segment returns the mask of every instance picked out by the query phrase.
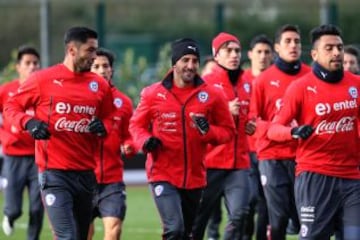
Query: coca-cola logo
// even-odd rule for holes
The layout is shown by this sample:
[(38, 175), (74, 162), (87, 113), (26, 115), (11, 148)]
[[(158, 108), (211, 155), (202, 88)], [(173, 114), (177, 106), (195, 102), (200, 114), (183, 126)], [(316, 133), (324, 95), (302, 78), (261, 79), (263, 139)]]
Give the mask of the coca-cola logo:
[(56, 131), (70, 131), (78, 133), (85, 133), (89, 132), (88, 126), (90, 122), (90, 119), (84, 118), (83, 118), (79, 120), (67, 120), (66, 117), (60, 117), (56, 122), (54, 127)]
[(354, 123), (355, 117), (346, 116), (337, 121), (332, 121), (322, 120), (317, 126), (315, 132), (317, 135), (328, 134), (332, 134), (342, 132), (349, 132), (354, 130)]

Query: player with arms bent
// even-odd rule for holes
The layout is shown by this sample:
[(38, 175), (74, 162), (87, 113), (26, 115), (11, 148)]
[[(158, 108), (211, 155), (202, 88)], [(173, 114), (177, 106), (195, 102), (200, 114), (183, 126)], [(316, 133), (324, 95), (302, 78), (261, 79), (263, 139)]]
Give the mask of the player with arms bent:
[[(17, 94), (5, 104), (5, 115), (21, 129), (27, 129), (36, 141), (35, 157), (39, 170), (39, 181), (44, 205), (53, 230), (54, 238), (61, 240), (86, 240), (92, 212), (92, 199), (96, 184), (94, 172), (96, 164), (94, 156), (98, 142), (97, 138), (105, 136), (107, 131), (103, 122), (109, 120), (112, 110), (112, 99), (111, 90), (106, 80), (94, 73), (89, 72), (98, 46), (97, 32), (85, 27), (72, 27), (65, 33), (65, 57), (63, 63), (39, 71), (31, 75), (19, 89)], [(26, 115), (22, 110), (33, 106), (35, 113), (33, 117)]]
[[(314, 62), (312, 71), (289, 86), (284, 98), (284, 104), (274, 121), (268, 132), (268, 137), (277, 141), (285, 141), (294, 138), (300, 140), (296, 156), (296, 178), (295, 189), (297, 209), (301, 224), (300, 239), (305, 240), (330, 239), (335, 227), (340, 228), (340, 234), (344, 240), (355, 240), (360, 238), (360, 177), (358, 151), (358, 129), (360, 99), (359, 97), (360, 85), (356, 76), (342, 69), (344, 51), (342, 38), (340, 30), (332, 25), (322, 25), (312, 30), (311, 35), (312, 48), (311, 55)], [(295, 118), (300, 126), (291, 128), (286, 125)]]

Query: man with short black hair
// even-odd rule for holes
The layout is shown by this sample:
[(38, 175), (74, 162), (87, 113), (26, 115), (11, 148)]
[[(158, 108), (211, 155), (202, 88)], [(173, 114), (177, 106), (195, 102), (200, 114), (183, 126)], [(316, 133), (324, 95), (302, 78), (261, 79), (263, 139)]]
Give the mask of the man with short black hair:
[(359, 49), (354, 46), (350, 45), (348, 45), (344, 47), (344, 59), (343, 66), (344, 70), (349, 71), (355, 74), (360, 74), (360, 53)]
[[(132, 114), (133, 108), (130, 98), (116, 88), (113, 83), (114, 62), (115, 58), (114, 54), (110, 51), (106, 49), (101, 48), (96, 51), (96, 57), (91, 67), (91, 71), (105, 78), (110, 83), (113, 99), (114, 110), (109, 134), (101, 142), (96, 153), (96, 167), (95, 171), (97, 180), (97, 187), (96, 194), (94, 198), (93, 214), (93, 218), (99, 217), (102, 218), (104, 229), (104, 240), (119, 240), (121, 236), (122, 228), (126, 213), (126, 191), (125, 184), (123, 180), (123, 160), (122, 156), (130, 156), (136, 153), (134, 149), (128, 127), (130, 118)], [(94, 224), (92, 224), (88, 239), (91, 239), (94, 231)]]
[[(23, 193), (26, 186), (28, 188), (29, 198), (29, 225), (27, 235), (27, 240), (35, 240), (39, 239), (40, 233), (42, 228), (44, 211), (41, 199), (37, 176), (38, 172), (35, 162), (35, 142), (28, 132), (24, 132), (13, 124), (10, 119), (3, 115), (3, 124), (0, 129), (0, 136), (4, 154), (5, 154), (2, 171), (2, 175), (6, 183), (4, 190), (4, 215), (2, 223), (2, 227), (4, 234), (8, 236), (12, 234), (14, 226), (15, 220), (21, 216), (22, 212)], [(32, 73), (40, 69), (40, 56), (38, 52), (35, 48), (28, 46), (23, 46), (18, 49), (16, 64), (16, 70), (19, 78), (5, 84), (0, 87), (0, 112), (3, 112), (5, 103), (16, 94), (18, 89)], [(34, 109), (31, 106), (24, 111), (29, 116), (34, 116)]]
[[(280, 27), (275, 35), (275, 44), (274, 48), (277, 55), (275, 59), (274, 64), (267, 69), (257, 78), (253, 82), (250, 117), (256, 119), (257, 130), (255, 135), (257, 139), (257, 155), (259, 162), (259, 168), (261, 176), (261, 180), (266, 200), (271, 230), (271, 239), (284, 240), (286, 236), (286, 230), (289, 218), (291, 219), (296, 227), (296, 233), (299, 229), (298, 218), (296, 210), (294, 195), (295, 161), (295, 153), (297, 141), (276, 142), (268, 138), (266, 134), (269, 126), (275, 114), (283, 104), (283, 96), (289, 84), (305, 74), (310, 70), (308, 66), (302, 63), (300, 59), (301, 55), (301, 48), (300, 29), (295, 25), (286, 24)], [(296, 122), (291, 123), (296, 125)]]
[[(39, 170), (39, 181), (42, 197), (55, 239), (62, 240), (68, 240), (72, 239), (81, 240), (87, 239), (88, 230), (92, 215), (92, 199), (96, 185), (94, 170), (96, 165), (95, 154), (100, 138), (105, 137), (108, 131), (106, 122), (110, 122), (113, 109), (111, 90), (107, 81), (97, 74), (89, 72), (96, 54), (96, 50), (98, 46), (97, 33), (93, 30), (86, 27), (71, 27), (65, 34), (64, 40), (65, 44), (65, 56), (62, 64), (58, 64), (32, 74), (20, 87), (16, 94), (5, 104), (5, 115), (18, 129), (27, 130), (35, 140), (36, 148), (35, 152), (36, 160)], [(35, 116), (27, 115), (21, 110), (31, 107), (35, 109)]]
[[(360, 98), (359, 99), (360, 83), (356, 76), (344, 70), (342, 66), (343, 62), (344, 47), (341, 32), (336, 26), (328, 24), (314, 28), (311, 32), (311, 39), (312, 47), (311, 54), (313, 61), (312, 71), (291, 84), (284, 95), (284, 104), (278, 114), (274, 117), (272, 125), (269, 129), (267, 135), (271, 139), (277, 141), (287, 141), (295, 138), (300, 142), (296, 152), (296, 178), (295, 189), (297, 209), (301, 225), (300, 240), (330, 239), (331, 235), (335, 230), (339, 231), (342, 239), (349, 240), (359, 239), (360, 233), (360, 182), (358, 136), (358, 130)], [(289, 126), (289, 123), (294, 119), (298, 122), (298, 126)]]
[[(256, 136), (252, 135), (247, 137), (249, 145), (251, 169), (250, 174), (251, 179), (250, 183), (251, 189), (251, 194), (249, 214), (245, 224), (244, 236), (242, 240), (246, 240), (251, 239), (255, 228), (256, 238), (258, 240), (267, 240), (268, 218), (265, 196), (261, 185), (259, 168), (258, 167), (258, 161), (256, 151)], [(251, 82), (269, 67), (273, 61), (273, 43), (266, 35), (260, 34), (253, 37), (250, 43), (250, 47), (248, 53), (248, 57), (251, 63), (250, 68), (244, 70), (243, 78), (244, 78)], [(257, 213), (257, 217), (255, 219), (255, 212)]]

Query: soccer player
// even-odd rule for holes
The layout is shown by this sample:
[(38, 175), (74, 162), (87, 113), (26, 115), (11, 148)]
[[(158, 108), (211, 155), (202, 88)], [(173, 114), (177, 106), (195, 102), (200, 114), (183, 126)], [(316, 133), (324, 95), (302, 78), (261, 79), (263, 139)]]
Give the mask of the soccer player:
[(213, 57), (214, 56), (207, 56), (209, 57), (205, 58), (203, 66), (201, 73), (201, 76), (204, 76), (212, 72), (214, 66), (216, 66), (216, 62)]
[(207, 185), (204, 191), (201, 204), (195, 222), (193, 230), (193, 238), (196, 240), (203, 239), (205, 229), (212, 211), (217, 201), (223, 196), (228, 214), (228, 221), (225, 230), (224, 239), (241, 239), (245, 220), (248, 213), (249, 197), (250, 193), (249, 170), (250, 166), (249, 153), (246, 137), (246, 133), (251, 134), (255, 131), (254, 123), (249, 123), (247, 116), (249, 107), (251, 83), (242, 78), (243, 72), (240, 67), (241, 47), (239, 39), (235, 36), (221, 31), (212, 41), (213, 56), (217, 63), (212, 72), (204, 77), (205, 82), (219, 89), (224, 95), (228, 103), (228, 107), (234, 120), (237, 132), (235, 138), (230, 142), (218, 146), (210, 145), (207, 152), (205, 166), (207, 170)]
[(349, 71), (355, 74), (360, 74), (360, 54), (359, 49), (354, 46), (350, 45), (344, 47), (344, 57), (343, 66), (344, 70)]
[(293, 25), (284, 25), (279, 28), (275, 35), (275, 44), (274, 48), (277, 54), (274, 64), (264, 71), (259, 77), (254, 80), (252, 92), (250, 117), (257, 119), (257, 128), (256, 132), (257, 144), (257, 155), (259, 162), (259, 168), (261, 176), (261, 181), (266, 199), (271, 229), (271, 239), (284, 240), (286, 235), (286, 230), (289, 217), (293, 221), (298, 231), (299, 228), (298, 219), (295, 205), (294, 192), (294, 186), (295, 152), (297, 144), (296, 140), (284, 142), (276, 142), (269, 139), (266, 134), (268, 127), (276, 113), (282, 104), (282, 98), (289, 84), (308, 72), (311, 69), (300, 61), (301, 49), (300, 31), (298, 27)]
[[(360, 100), (359, 96), (360, 86), (358, 79), (352, 74), (342, 69), (344, 49), (341, 31), (335, 25), (322, 25), (311, 30), (311, 39), (312, 47), (311, 54), (313, 61), (312, 71), (290, 85), (284, 97), (284, 104), (273, 120), (273, 124), (269, 129), (267, 134), (269, 138), (278, 141), (287, 141), (291, 139), (298, 139), (299, 143), (296, 156), (296, 180), (295, 187), (297, 208), (301, 224), (300, 239), (329, 239), (335, 228), (340, 228), (342, 239), (351, 240), (359, 239), (360, 233), (360, 177), (358, 153), (358, 135), (357, 131), (360, 114), (359, 112)], [(288, 125), (294, 118), (300, 126), (292, 127)]]
[[(66, 31), (64, 39), (65, 43), (65, 55), (63, 63), (52, 66), (46, 69), (35, 72), (21, 85), (17, 92), (5, 105), (5, 115), (18, 129), (27, 130), (35, 140), (36, 148), (35, 152), (36, 160), (39, 170), (39, 181), (43, 203), (51, 225), (54, 238), (59, 240), (72, 239), (87, 239), (89, 225), (92, 219), (92, 204), (93, 194), (96, 187), (96, 180), (94, 172), (96, 164), (95, 155), (99, 139), (105, 136), (109, 130), (105, 128), (106, 122), (110, 122), (113, 109), (111, 89), (105, 79), (90, 71), (92, 63), (96, 56), (96, 50), (98, 46), (97, 33), (91, 29), (84, 27), (72, 27)], [(35, 110), (35, 116), (29, 116), (22, 111), (31, 107)]]
[[(220, 236), (219, 229), (222, 219), (222, 202), (220, 197), (219, 199), (214, 206), (212, 212), (211, 216), (210, 216), (207, 228), (207, 232), (208, 240), (215, 240), (219, 239)], [(202, 70), (201, 72), (201, 76), (203, 77), (208, 74), (212, 72), (213, 69), (217, 64), (212, 55), (205, 58)]]
[[(35, 141), (28, 132), (24, 132), (19, 128), (8, 118), (4, 114), (3, 119), (3, 124), (0, 129), (0, 136), (4, 154), (5, 153), (2, 171), (2, 175), (6, 181), (4, 192), (4, 215), (2, 223), (2, 227), (4, 234), (8, 236), (12, 234), (14, 226), (15, 220), (21, 216), (22, 212), (23, 193), (26, 186), (28, 191), (29, 201), (29, 219), (27, 235), (27, 239), (32, 240), (39, 239), (40, 233), (42, 228), (44, 211), (41, 200), (40, 189), (38, 183), (38, 171), (35, 162)], [(35, 48), (28, 46), (23, 46), (18, 49), (16, 63), (16, 70), (18, 74), (18, 78), (10, 82), (5, 84), (0, 87), (0, 111), (3, 112), (4, 106), (8, 99), (13, 97), (19, 88), (31, 74), (40, 69), (40, 57), (38, 52)], [(34, 109), (30, 107), (25, 109), (24, 114), (30, 116), (34, 116)]]
[[(115, 108), (109, 133), (101, 143), (96, 154), (97, 165), (95, 171), (98, 185), (96, 195), (94, 199), (94, 213), (93, 218), (97, 217), (101, 217), (104, 225), (104, 240), (119, 240), (121, 235), (122, 227), (126, 211), (126, 198), (125, 185), (123, 181), (123, 161), (121, 157), (121, 147), (125, 155), (131, 155), (134, 151), (130, 134), (128, 130), (129, 122), (133, 109), (131, 99), (121, 92), (112, 84), (113, 68), (115, 57), (111, 52), (105, 49), (98, 49), (96, 52), (96, 57), (91, 67), (91, 71), (98, 74), (106, 79), (109, 83), (111, 87), (113, 98), (113, 103)], [(95, 229), (92, 223), (91, 230)], [(90, 232), (89, 239), (91, 239), (92, 233)]]
[(225, 100), (221, 92), (204, 82), (198, 74), (200, 55), (198, 44), (190, 38), (183, 38), (172, 42), (172, 67), (166, 75), (163, 80), (143, 89), (140, 102), (130, 121), (130, 131), (136, 144), (147, 154), (146, 167), (147, 175), (153, 197), (161, 218), (163, 226), (163, 239), (192, 239), (190, 235), (193, 223), (201, 197), (202, 191), (206, 183), (206, 174), (204, 166), (204, 162), (207, 144), (221, 144), (231, 140), (235, 132), (234, 123)]
[[(258, 167), (258, 160), (256, 154), (256, 139), (254, 135), (248, 136), (248, 140), (250, 153), (251, 170), (250, 172), (251, 182), (250, 180), (251, 191), (250, 208), (248, 217), (246, 220), (243, 240), (251, 239), (255, 229), (257, 240), (267, 240), (267, 235), (268, 217), (265, 197), (263, 191), (260, 180), (260, 175)], [(257, 35), (251, 40), (248, 55), (251, 64), (249, 68), (244, 71), (243, 78), (244, 78), (251, 82), (270, 66), (273, 60), (273, 43), (266, 35), (260, 34), (262, 35)], [(255, 211), (257, 213), (256, 222), (256, 226), (254, 223), (254, 219)]]

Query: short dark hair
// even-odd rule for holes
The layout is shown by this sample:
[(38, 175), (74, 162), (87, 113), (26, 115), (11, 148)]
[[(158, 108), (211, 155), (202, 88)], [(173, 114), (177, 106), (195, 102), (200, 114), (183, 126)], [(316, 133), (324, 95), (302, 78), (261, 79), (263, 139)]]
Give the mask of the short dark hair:
[(96, 50), (96, 55), (99, 56), (103, 56), (107, 58), (111, 67), (113, 67), (113, 64), (115, 60), (115, 55), (109, 50), (102, 48), (100, 48)]
[(276, 44), (277, 43), (280, 43), (281, 37), (284, 32), (295, 32), (299, 34), (300, 35), (301, 33), (299, 27), (296, 25), (288, 24), (286, 24), (282, 26), (276, 31), (274, 40)]
[(72, 27), (66, 31), (64, 38), (64, 43), (67, 44), (72, 41), (75, 41), (79, 42), (84, 43), (90, 38), (98, 39), (98, 35), (97, 32), (89, 28), (85, 27)]
[(36, 56), (39, 60), (40, 58), (40, 56), (37, 50), (33, 47), (24, 45), (25, 46), (21, 46), (18, 48), (16, 62), (18, 63), (22, 60), (23, 56), (28, 54)]
[(203, 63), (204, 66), (208, 63), (216, 60), (214, 58), (212, 55), (209, 55), (205, 57)]
[(333, 35), (338, 36), (342, 38), (342, 34), (340, 29), (336, 26), (331, 24), (323, 24), (325, 25), (321, 25), (311, 30), (310, 35), (310, 40), (313, 47), (314, 45), (314, 43), (324, 35)]
[(358, 48), (352, 45), (348, 45), (344, 47), (344, 53), (350, 54), (356, 57), (358, 64), (360, 61), (359, 56), (360, 58), (360, 53)]
[(268, 35), (262, 34), (258, 35), (255, 35), (257, 36), (253, 37), (250, 43), (250, 50), (251, 50), (259, 43), (267, 44), (272, 50), (273, 48), (273, 44), (271, 40), (266, 36)]

